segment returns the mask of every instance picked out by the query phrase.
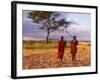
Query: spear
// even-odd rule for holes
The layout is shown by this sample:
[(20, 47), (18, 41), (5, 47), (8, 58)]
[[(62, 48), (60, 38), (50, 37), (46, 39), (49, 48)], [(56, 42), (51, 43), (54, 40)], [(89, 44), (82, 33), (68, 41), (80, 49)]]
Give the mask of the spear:
[[(65, 32), (69, 34), (71, 38), (72, 37), (74, 37), (66, 30)], [(64, 31), (64, 29), (60, 29), (59, 31)]]
[(72, 37), (73, 37), (68, 31), (64, 31), (66, 32)]
[[(63, 59), (64, 53), (60, 61), (60, 67)], [(69, 34), (71, 38), (72, 37), (74, 37), (66, 30), (65, 32)], [(60, 31), (64, 31), (62, 28)], [(66, 45), (65, 44), (65, 46), (66, 46)]]

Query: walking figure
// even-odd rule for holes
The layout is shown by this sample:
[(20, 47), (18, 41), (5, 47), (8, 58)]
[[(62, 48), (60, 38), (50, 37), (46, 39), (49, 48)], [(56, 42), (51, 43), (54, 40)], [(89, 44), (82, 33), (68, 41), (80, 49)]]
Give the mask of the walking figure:
[(76, 56), (77, 50), (77, 48), (78, 42), (75, 35), (74, 37), (73, 35), (73, 38), (71, 42), (71, 51), (72, 57), (72, 61), (75, 67)]
[(66, 46), (64, 39), (64, 37), (62, 35), (60, 41), (58, 41), (58, 51), (56, 55), (57, 55), (57, 59), (58, 57), (60, 61), (59, 62), (60, 67), (61, 65), (64, 53), (64, 49)]

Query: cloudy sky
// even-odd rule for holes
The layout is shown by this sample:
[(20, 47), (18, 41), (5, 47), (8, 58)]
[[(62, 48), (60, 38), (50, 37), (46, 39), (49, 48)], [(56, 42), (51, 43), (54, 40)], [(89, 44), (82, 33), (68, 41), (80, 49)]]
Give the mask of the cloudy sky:
[[(76, 35), (78, 40), (82, 40), (89, 41), (91, 37), (91, 14), (87, 13), (75, 13), (65, 12), (67, 13), (63, 12), (60, 12), (62, 16), (63, 17), (67, 20), (71, 21), (72, 20), (76, 22), (77, 23), (72, 25), (66, 29), (69, 33), (70, 32), (71, 35)], [(44, 40), (46, 35), (46, 32), (43, 30), (39, 29), (39, 26), (42, 24), (37, 24), (32, 22), (32, 19), (30, 19), (27, 17), (29, 12), (31, 11), (27, 10), (23, 10), (23, 14), (21, 15), (23, 15), (23, 19), (22, 24), (23, 22), (23, 39), (26, 40)], [(49, 37), (49, 39), (59, 39), (61, 35), (62, 36), (63, 35), (65, 39), (65, 40), (69, 40), (72, 38), (68, 35), (69, 34), (63, 31), (56, 31), (52, 33), (51, 33)]]

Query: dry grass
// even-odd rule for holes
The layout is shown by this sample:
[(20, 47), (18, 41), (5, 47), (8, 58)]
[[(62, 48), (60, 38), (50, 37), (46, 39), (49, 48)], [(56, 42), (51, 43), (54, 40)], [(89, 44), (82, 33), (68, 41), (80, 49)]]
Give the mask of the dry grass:
[(76, 65), (74, 66), (71, 59), (70, 46), (65, 48), (65, 52), (63, 57), (63, 61), (61, 65), (59, 65), (59, 59), (56, 58), (55, 55), (57, 51), (57, 48), (53, 48), (43, 49), (44, 48), (40, 49), (29, 49), (23, 48), (23, 69), (32, 69), (47, 68), (51, 68), (66, 67), (77, 67), (86, 66), (90, 66), (91, 64), (91, 57), (90, 42), (79, 42), (78, 49), (76, 57), (76, 61), (75, 63)]

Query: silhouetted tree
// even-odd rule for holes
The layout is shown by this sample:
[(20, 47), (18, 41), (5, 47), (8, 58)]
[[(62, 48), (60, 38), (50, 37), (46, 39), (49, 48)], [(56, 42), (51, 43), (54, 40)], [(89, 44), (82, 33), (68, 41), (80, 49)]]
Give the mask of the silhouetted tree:
[(31, 18), (34, 23), (36, 23), (41, 24), (40, 29), (42, 29), (46, 31), (47, 32), (46, 37), (46, 42), (48, 42), (49, 34), (56, 30), (57, 30), (61, 27), (65, 27), (65, 28), (69, 26), (69, 25), (73, 23), (72, 21), (66, 21), (66, 19), (62, 18), (61, 19), (61, 15), (60, 12), (55, 12), (41, 11), (33, 11), (29, 12), (29, 13), (28, 17)]

